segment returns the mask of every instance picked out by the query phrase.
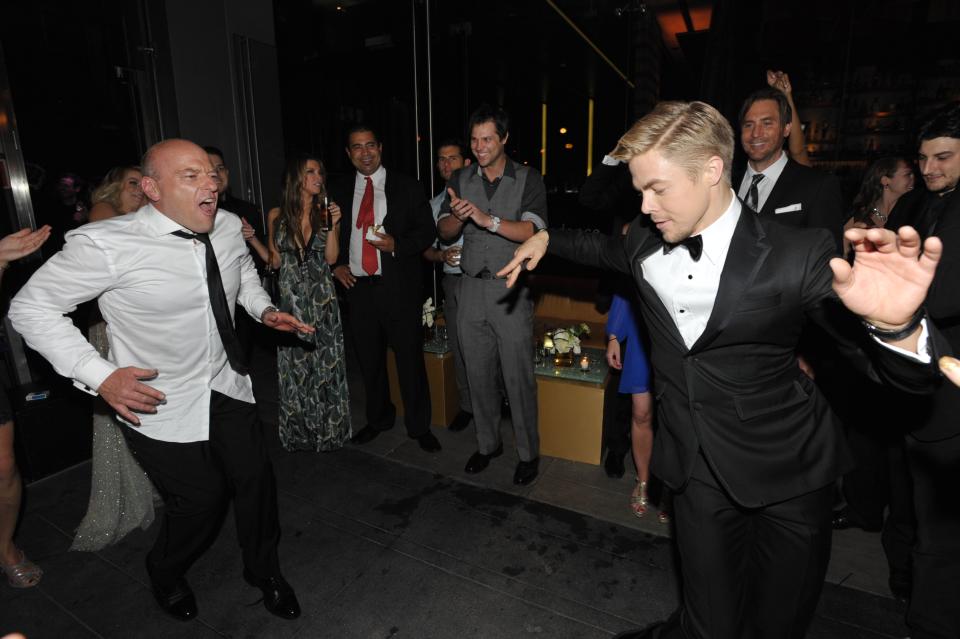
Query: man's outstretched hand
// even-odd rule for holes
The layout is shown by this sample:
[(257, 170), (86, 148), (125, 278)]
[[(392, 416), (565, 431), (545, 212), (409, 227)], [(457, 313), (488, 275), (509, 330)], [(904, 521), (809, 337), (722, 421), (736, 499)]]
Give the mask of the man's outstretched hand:
[(902, 227), (897, 233), (884, 229), (848, 229), (844, 235), (854, 248), (856, 255), (853, 267), (841, 258), (833, 258), (830, 263), (834, 275), (833, 288), (845, 306), (871, 324), (885, 330), (896, 330), (907, 325), (925, 300), (942, 253), (942, 244), (938, 238), (932, 237), (924, 241), (922, 253), (920, 235), (911, 227)]
[(314, 333), (316, 328), (304, 323), (291, 314), (274, 310), (270, 310), (263, 313), (261, 320), (263, 324), (273, 329), (285, 332)]
[(549, 242), (549, 233), (544, 230), (535, 233), (515, 250), (515, 257), (503, 268), (496, 273), (497, 277), (507, 277), (507, 288), (512, 287), (521, 273), (525, 270), (533, 270), (546, 253)]

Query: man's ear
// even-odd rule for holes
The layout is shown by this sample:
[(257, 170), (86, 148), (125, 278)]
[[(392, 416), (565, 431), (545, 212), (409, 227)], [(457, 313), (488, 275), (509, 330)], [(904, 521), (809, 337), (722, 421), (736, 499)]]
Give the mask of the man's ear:
[(464, 165), (462, 166), (468, 166), (472, 163), (470, 158), (465, 158), (464, 161)]
[(792, 122), (785, 124), (783, 136), (784, 138), (788, 138), (790, 134), (792, 127)]
[(703, 178), (709, 186), (714, 186), (719, 183), (723, 176), (724, 166), (724, 160), (718, 156), (712, 156), (707, 161), (704, 168)]
[(141, 180), (141, 189), (148, 198), (150, 200), (154, 202), (158, 201), (160, 197), (160, 193), (159, 186), (155, 178), (147, 176), (144, 176)]

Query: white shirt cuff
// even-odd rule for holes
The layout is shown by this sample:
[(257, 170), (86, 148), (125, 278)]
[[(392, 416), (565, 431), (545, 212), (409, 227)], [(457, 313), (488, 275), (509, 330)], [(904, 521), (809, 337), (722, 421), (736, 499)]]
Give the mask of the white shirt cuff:
[(602, 164), (610, 166), (617, 166), (620, 162), (620, 161), (608, 155), (605, 155), (602, 160)]
[(873, 335), (870, 336), (878, 343), (888, 349), (917, 362), (927, 364), (932, 361), (929, 346), (929, 334), (927, 326), (927, 320), (925, 317), (920, 323), (921, 331), (918, 340), (917, 353), (912, 352), (890, 344)]
[(90, 358), (76, 367), (74, 386), (92, 395), (96, 395), (99, 388), (105, 379), (115, 371), (118, 367), (110, 362), (98, 356)]

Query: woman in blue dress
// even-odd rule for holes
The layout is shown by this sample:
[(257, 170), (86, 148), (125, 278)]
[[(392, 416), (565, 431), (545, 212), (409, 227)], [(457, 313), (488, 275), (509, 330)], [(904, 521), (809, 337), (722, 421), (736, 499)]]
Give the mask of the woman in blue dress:
[[(652, 417), (652, 399), (649, 386), (650, 374), (648, 362), (639, 334), (638, 325), (630, 302), (620, 295), (614, 295), (607, 322), (607, 343), (606, 358), (610, 367), (622, 371), (618, 392), (632, 395), (631, 426), (631, 449), (637, 473), (637, 483), (631, 495), (631, 509), (637, 517), (644, 517), (649, 507), (647, 490), (649, 479), (649, 468), (653, 442)], [(661, 511), (658, 516), (662, 524), (670, 520), (665, 512)]]

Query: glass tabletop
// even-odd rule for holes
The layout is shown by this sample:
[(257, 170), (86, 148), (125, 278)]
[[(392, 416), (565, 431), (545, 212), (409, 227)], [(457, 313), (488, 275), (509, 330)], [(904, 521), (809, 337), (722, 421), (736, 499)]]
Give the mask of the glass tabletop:
[[(604, 350), (599, 348), (583, 347), (580, 355), (573, 355), (573, 364), (569, 366), (555, 366), (555, 355), (549, 354), (535, 358), (535, 374), (539, 376), (572, 381), (576, 381), (599, 385), (605, 382), (609, 369), (606, 360)], [(583, 363), (587, 365), (587, 369), (583, 369)]]

